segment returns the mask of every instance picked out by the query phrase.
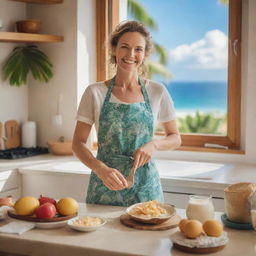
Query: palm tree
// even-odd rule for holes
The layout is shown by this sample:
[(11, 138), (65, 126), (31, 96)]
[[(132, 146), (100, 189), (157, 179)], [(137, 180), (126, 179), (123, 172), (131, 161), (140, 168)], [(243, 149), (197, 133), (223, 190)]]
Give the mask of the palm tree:
[[(155, 53), (158, 57), (158, 61), (150, 60), (149, 59), (147, 63), (148, 71), (148, 77), (151, 78), (156, 74), (157, 74), (167, 79), (171, 79), (171, 75), (170, 71), (164, 66), (167, 64), (168, 56), (168, 54), (165, 48), (159, 44), (154, 41), (153, 42)], [(149, 28), (153, 30), (157, 30), (158, 29), (157, 25), (154, 20), (150, 16), (142, 4), (141, 4), (136, 0), (128, 0), (128, 9), (133, 18), (143, 23)]]
[(214, 115), (210, 113), (204, 114), (202, 114), (198, 111), (196, 111), (195, 116), (188, 115), (187, 114), (185, 118), (178, 118), (179, 128), (180, 132), (187, 133), (205, 133), (216, 134), (221, 133), (219, 129), (222, 123), (225, 122), (225, 118), (218, 117), (214, 117)]

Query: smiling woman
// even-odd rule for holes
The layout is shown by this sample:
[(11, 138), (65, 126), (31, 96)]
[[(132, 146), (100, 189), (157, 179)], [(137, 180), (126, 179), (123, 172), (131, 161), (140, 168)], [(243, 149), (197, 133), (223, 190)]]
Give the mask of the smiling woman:
[[(116, 75), (109, 80), (96, 83), (88, 86), (85, 91), (78, 110), (77, 121), (73, 142), (73, 150), (80, 160), (92, 170), (86, 199), (87, 203), (127, 206), (140, 202), (154, 200), (163, 201), (163, 192), (161, 186), (159, 174), (152, 158), (153, 153), (158, 150), (169, 150), (180, 146), (180, 137), (176, 125), (174, 108), (167, 91), (163, 86), (153, 81), (149, 81), (140, 76), (140, 68), (148, 56), (151, 49), (150, 34), (142, 23), (135, 21), (127, 21), (118, 25), (110, 37), (111, 57), (116, 66)], [(98, 141), (98, 150), (96, 159), (88, 148), (84, 146), (93, 124), (96, 126)], [(161, 121), (165, 134), (164, 138), (159, 139), (153, 138), (154, 128), (156, 121)], [(132, 172), (134, 176), (134, 183), (128, 185), (127, 178)]]

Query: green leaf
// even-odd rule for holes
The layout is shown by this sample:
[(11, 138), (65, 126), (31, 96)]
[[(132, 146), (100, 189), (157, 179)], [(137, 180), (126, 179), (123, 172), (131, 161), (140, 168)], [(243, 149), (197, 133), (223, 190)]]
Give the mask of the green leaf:
[(9, 78), (10, 85), (21, 86), (22, 84), (26, 84), (29, 72), (31, 72), (35, 80), (38, 80), (44, 82), (48, 82), (53, 76), (53, 71), (52, 73), (53, 66), (46, 54), (41, 51), (34, 45), (27, 46), (21, 46), (15, 47), (3, 66), (2, 71), (3, 69), (3, 76), (5, 80)]
[(150, 16), (142, 4), (141, 4), (136, 0), (128, 0), (128, 9), (130, 13), (135, 19), (140, 21), (150, 28), (156, 30), (157, 30), (157, 25), (153, 19)]

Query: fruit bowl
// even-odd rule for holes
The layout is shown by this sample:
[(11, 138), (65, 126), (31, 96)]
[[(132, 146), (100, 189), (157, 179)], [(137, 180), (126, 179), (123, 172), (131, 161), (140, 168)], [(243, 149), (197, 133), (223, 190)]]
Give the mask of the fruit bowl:
[(72, 215), (62, 216), (64, 215), (56, 214), (53, 218), (45, 219), (38, 218), (34, 215), (26, 216), (17, 214), (15, 211), (16, 210), (9, 210), (8, 212), (8, 216), (12, 218), (33, 222), (39, 222), (43, 223), (50, 222), (56, 222), (68, 220), (77, 216), (77, 213)]
[(77, 217), (72, 219), (67, 222), (68, 226), (73, 229), (78, 231), (89, 232), (94, 231), (106, 224), (106, 220), (104, 218), (96, 216), (79, 216)]
[[(173, 205), (162, 203), (155, 201), (150, 201), (148, 202), (138, 203), (131, 206), (126, 209), (126, 213), (128, 214), (130, 218), (136, 221), (141, 223), (152, 224), (160, 224), (166, 221), (176, 214), (176, 211)], [(151, 204), (152, 203), (155, 209), (163, 209), (164, 213), (156, 215), (157, 214), (146, 214), (148, 215), (138, 213), (137, 209), (142, 209), (146, 206), (147, 208), (147, 204)], [(152, 208), (151, 210), (149, 205), (149, 211), (150, 209), (152, 213)]]

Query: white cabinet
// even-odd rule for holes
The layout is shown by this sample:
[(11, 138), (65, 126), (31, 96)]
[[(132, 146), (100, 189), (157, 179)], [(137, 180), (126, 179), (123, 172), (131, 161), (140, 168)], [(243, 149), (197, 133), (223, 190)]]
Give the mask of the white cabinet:
[(89, 174), (79, 174), (58, 172), (36, 171), (32, 171), (28, 172), (22, 173), (22, 196), (29, 196), (27, 195), (38, 197), (42, 194), (42, 195), (52, 197), (58, 199), (65, 197), (72, 197), (79, 202), (85, 202), (86, 195), (89, 179)]
[(19, 198), (20, 196), (21, 182), (20, 175), (17, 170), (7, 170), (9, 171), (4, 171), (0, 172), (0, 197), (5, 197), (10, 195), (14, 198)]

